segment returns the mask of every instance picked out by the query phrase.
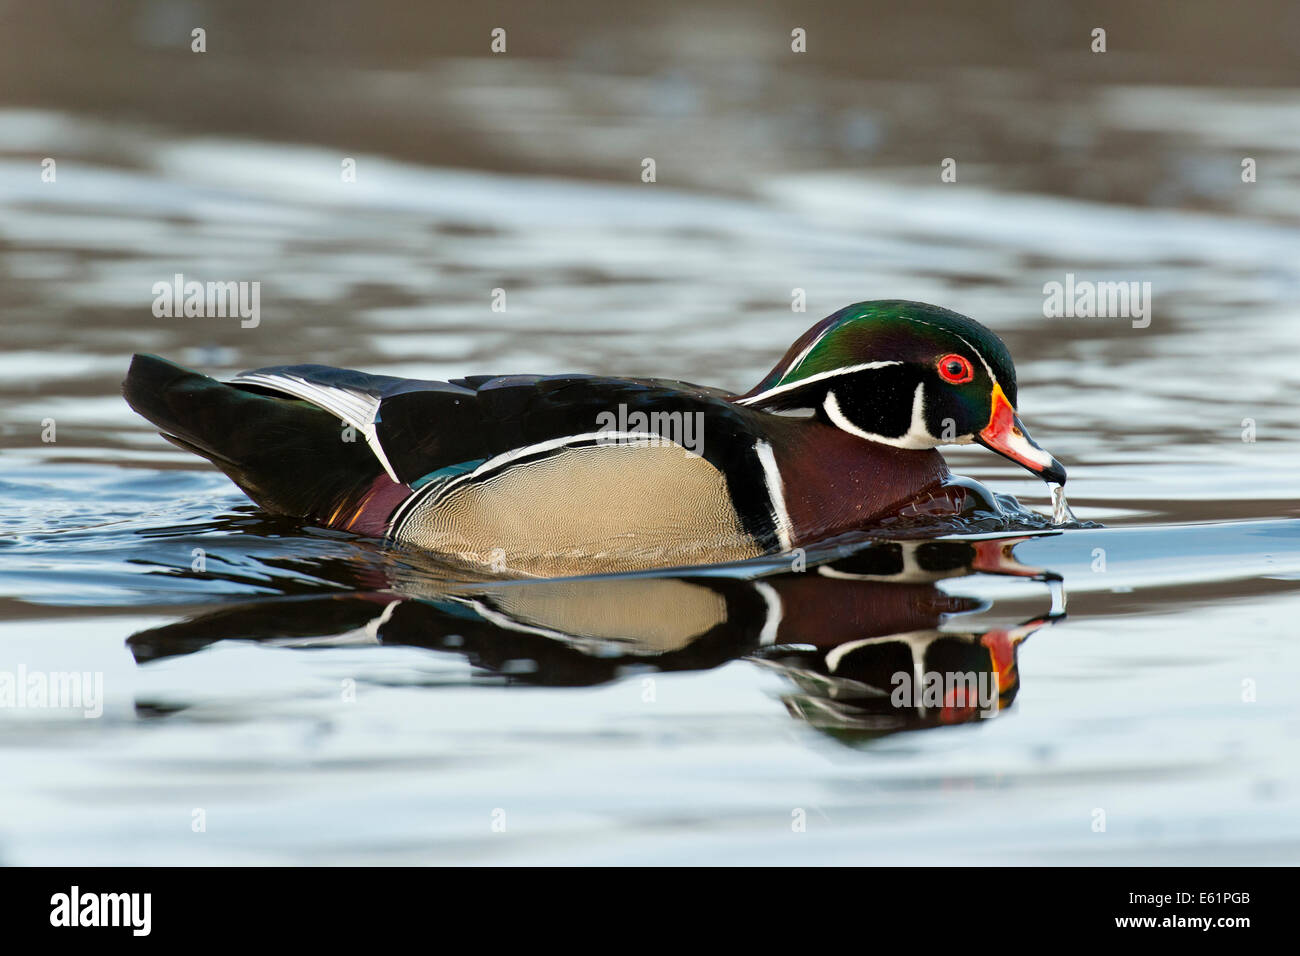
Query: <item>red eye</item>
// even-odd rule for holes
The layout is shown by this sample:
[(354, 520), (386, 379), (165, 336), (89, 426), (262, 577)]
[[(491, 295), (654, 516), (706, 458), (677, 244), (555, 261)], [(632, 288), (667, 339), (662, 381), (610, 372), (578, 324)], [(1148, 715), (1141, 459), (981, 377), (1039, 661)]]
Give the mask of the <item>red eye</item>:
[(959, 354), (947, 354), (940, 358), (937, 363), (938, 372), (943, 380), (952, 384), (963, 384), (972, 380), (974, 375), (973, 369), (969, 360)]

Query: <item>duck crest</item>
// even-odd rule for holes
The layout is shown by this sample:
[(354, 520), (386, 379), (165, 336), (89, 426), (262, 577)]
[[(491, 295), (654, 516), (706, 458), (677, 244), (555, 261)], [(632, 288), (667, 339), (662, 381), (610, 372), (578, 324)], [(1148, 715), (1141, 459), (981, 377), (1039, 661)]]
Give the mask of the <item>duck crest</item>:
[(1015, 398), (1015, 370), (1004, 344), (988, 329), (959, 313), (922, 303), (905, 300), (879, 300), (853, 304), (837, 311), (814, 325), (797, 340), (774, 367), (755, 387), (737, 399), (742, 404), (781, 409), (799, 401), (805, 386), (833, 381), (855, 373), (923, 361), (951, 345), (964, 344), (976, 355), (992, 377), (999, 380), (1013, 403)]

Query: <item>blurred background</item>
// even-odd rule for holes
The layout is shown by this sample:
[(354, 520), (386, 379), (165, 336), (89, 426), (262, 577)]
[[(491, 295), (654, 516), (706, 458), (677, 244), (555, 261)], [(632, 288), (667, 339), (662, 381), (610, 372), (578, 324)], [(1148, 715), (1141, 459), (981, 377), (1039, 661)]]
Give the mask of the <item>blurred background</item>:
[[(1294, 862), (1300, 842), (1300, 773), (1289, 761), (1300, 727), (1284, 678), (1300, 666), (1294, 638), (1300, 547), (1295, 537), (1300, 304), (1300, 6), (1287, 2), (1040, 2), (498, 3), (0, 0), (0, 659), (105, 672), (110, 704), (98, 722), (11, 711), (0, 797), (0, 862), (696, 861), (905, 862)], [(780, 677), (744, 662), (661, 678), (660, 708), (645, 707), (638, 681), (520, 693), (471, 685), (468, 665), (408, 649), (300, 653), (224, 640), (201, 653), (137, 667), (125, 639), (216, 602), (306, 589), (300, 565), (327, 561), (344, 544), (260, 524), (229, 481), (161, 440), (119, 398), (130, 353), (152, 351), (218, 375), (281, 362), (317, 362), (410, 376), (569, 371), (663, 376), (746, 390), (813, 321), (870, 297), (922, 299), (968, 314), (998, 331), (1017, 360), (1022, 418), (1069, 470), (1074, 511), (1113, 530), (1032, 543), (1028, 560), (1066, 574), (1072, 618), (1026, 645), (1015, 709), (995, 722), (896, 735), (846, 748), (780, 712)], [(1151, 323), (1044, 315), (1044, 284), (1081, 280), (1151, 282)], [(260, 319), (155, 317), (153, 286), (180, 273), (188, 280), (260, 282)], [(1047, 491), (1023, 471), (979, 449), (952, 449), (952, 466), (1041, 509)], [(960, 593), (1032, 614), (1040, 592), (967, 582)], [(520, 809), (527, 837), (493, 844), (480, 825), (502, 801)], [(343, 716), (334, 702), (339, 676), (362, 674), (370, 696)], [(215, 807), (225, 826), (190, 840), (191, 807)], [(806, 842), (790, 843), (790, 806), (816, 807)], [(222, 558), (205, 577), (183, 574), (197, 545)], [(1111, 811), (1110, 841), (1089, 829), (1095, 807)], [(1245, 679), (1260, 681), (1259, 700), (1242, 706)], [(1095, 547), (1113, 555), (1098, 575)]]

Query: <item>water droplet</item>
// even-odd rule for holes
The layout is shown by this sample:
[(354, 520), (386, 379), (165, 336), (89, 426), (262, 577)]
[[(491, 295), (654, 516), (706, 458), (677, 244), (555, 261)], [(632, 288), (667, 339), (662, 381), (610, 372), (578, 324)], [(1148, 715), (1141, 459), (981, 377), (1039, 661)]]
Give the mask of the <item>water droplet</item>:
[(1076, 520), (1068, 505), (1063, 486), (1058, 484), (1048, 484), (1051, 489), (1052, 506), (1052, 524), (1059, 525), (1076, 522)]

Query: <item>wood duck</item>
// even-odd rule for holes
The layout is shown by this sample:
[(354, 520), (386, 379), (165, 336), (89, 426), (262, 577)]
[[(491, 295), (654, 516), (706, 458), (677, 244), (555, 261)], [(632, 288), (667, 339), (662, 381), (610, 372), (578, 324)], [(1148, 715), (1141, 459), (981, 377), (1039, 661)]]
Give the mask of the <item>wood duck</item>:
[[(134, 634), (126, 643), (138, 664), (194, 652), (223, 639), (255, 640), (288, 648), (410, 646), (462, 655), (475, 669), (468, 682), (588, 687), (651, 671), (705, 670), (742, 658), (776, 672), (794, 686), (781, 696), (790, 714), (842, 739), (982, 719), (1010, 706), (1019, 686), (1017, 651), (1027, 636), (1064, 616), (1054, 600), (1051, 611), (1014, 625), (995, 627), (983, 617), (961, 624), (965, 616), (987, 610), (988, 603), (962, 594), (961, 577), (991, 575), (1050, 581), (1055, 573), (1020, 563), (1012, 551), (1024, 537), (974, 540), (873, 540), (834, 558), (814, 562), (802, 571), (783, 570), (748, 577), (714, 569), (657, 575), (463, 582), (431, 576), (416, 551), (390, 561), (390, 555), (367, 554), (365, 560), (278, 555), (273, 571), (303, 582), (315, 578), (324, 594), (298, 593), (219, 608)], [(458, 679), (449, 676), (434, 683), (444, 688)]]
[(890, 299), (849, 305), (810, 328), (761, 382), (743, 395), (677, 381), (580, 375), (480, 375), (446, 381), (404, 379), (318, 365), (278, 366), (249, 371), (225, 384), (154, 356), (135, 355), (123, 387), (126, 401), (174, 443), (209, 459), (265, 510), (368, 536), (385, 537), (503, 574), (551, 576), (717, 563), (789, 550), (867, 527), (941, 488), (950, 475), (936, 446), (979, 442), (1050, 482), (1065, 483), (1065, 468), (1031, 439), (1016, 414), (1016, 378), (1011, 356), (996, 335), (972, 319), (932, 305)]

